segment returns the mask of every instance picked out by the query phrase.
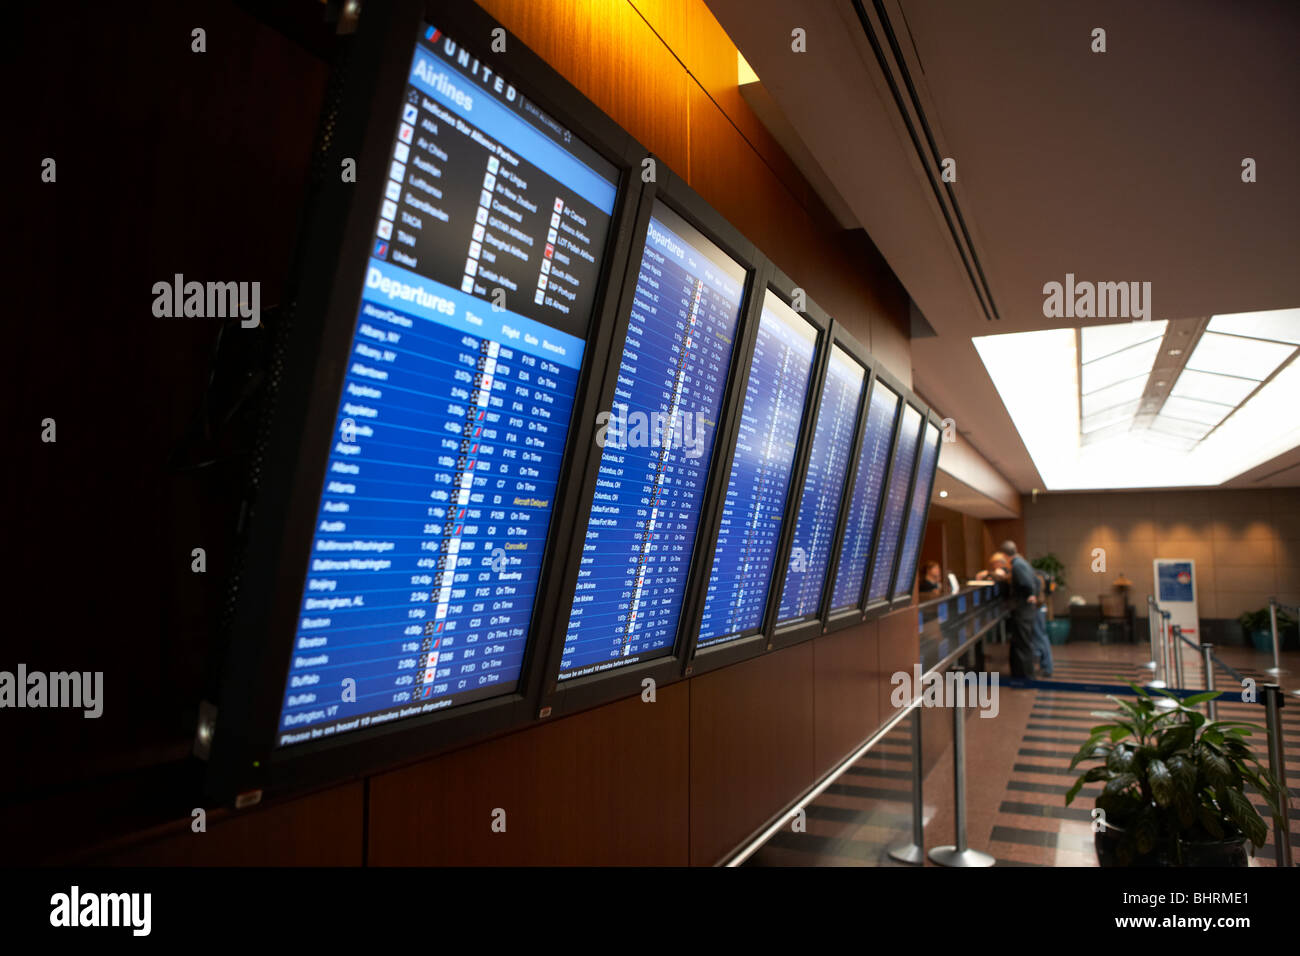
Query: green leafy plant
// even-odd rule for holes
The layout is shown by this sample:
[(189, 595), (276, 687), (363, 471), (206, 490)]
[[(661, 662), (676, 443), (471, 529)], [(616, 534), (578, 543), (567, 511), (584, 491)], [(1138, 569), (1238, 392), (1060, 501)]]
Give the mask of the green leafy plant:
[[(1244, 612), (1237, 619), (1243, 630), (1247, 634), (1257, 631), (1271, 631), (1271, 621), (1268, 607), (1253, 611)], [(1279, 634), (1296, 627), (1297, 622), (1285, 611), (1279, 608), (1277, 612), (1277, 623)]]
[(1230, 840), (1242, 835), (1257, 849), (1267, 841), (1268, 826), (1244, 793), (1248, 784), (1264, 797), (1274, 817), (1279, 814), (1279, 789), (1273, 776), (1258, 760), (1244, 739), (1263, 727), (1239, 721), (1211, 721), (1195, 707), (1220, 695), (1213, 690), (1183, 699), (1159, 690), (1176, 705), (1164, 710), (1136, 683), (1128, 682), (1138, 696), (1134, 702), (1110, 695), (1118, 710), (1092, 714), (1109, 721), (1091, 728), (1089, 737), (1069, 764), (1072, 770), (1089, 759), (1101, 762), (1081, 775), (1065, 796), (1068, 806), (1086, 783), (1104, 783), (1095, 805), (1105, 812), (1105, 828), (1117, 834), (1116, 857), (1123, 866), (1151, 853), (1180, 866), (1186, 844)]
[(1055, 580), (1058, 589), (1064, 589), (1067, 585), (1065, 577), (1065, 568), (1055, 554), (1050, 552), (1032, 560), (1030, 564), (1035, 569), (1051, 575)]

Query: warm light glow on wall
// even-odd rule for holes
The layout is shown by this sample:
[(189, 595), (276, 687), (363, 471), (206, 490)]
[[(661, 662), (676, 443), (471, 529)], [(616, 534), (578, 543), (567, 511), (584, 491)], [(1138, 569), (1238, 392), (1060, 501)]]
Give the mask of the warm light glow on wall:
[(755, 83), (759, 82), (759, 78), (738, 50), (737, 51), (738, 86), (743, 86), (750, 83)]

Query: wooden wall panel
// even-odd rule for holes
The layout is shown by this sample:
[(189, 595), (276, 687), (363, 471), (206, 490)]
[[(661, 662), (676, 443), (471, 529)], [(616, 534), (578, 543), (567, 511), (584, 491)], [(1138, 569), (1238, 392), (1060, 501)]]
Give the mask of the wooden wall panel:
[(795, 200), (820, 227), (833, 230), (838, 228), (829, 212), (794, 164), (741, 95), (738, 85), (738, 51), (707, 6), (694, 0), (629, 0), (667, 46), (672, 49), (694, 81), (731, 122), (753, 151), (757, 153)]
[(814, 782), (813, 708), (814, 688), (812, 643), (805, 643), (691, 679), (690, 774), (691, 864), (713, 865)]
[(828, 289), (815, 287), (813, 274), (821, 271), (818, 255), (820, 243), (808, 223), (805, 212), (717, 106), (702, 90), (695, 86), (691, 95), (691, 186), (720, 213), (793, 278), (804, 285), (820, 305)]
[(985, 522), (981, 519), (969, 516), (962, 515), (962, 526), (964, 541), (964, 551), (968, 578), (973, 578), (978, 571), (984, 569), (988, 554), (983, 549), (985, 533)]
[[(1036, 502), (1025, 500), (1023, 550), (1031, 559), (1052, 551), (1064, 563), (1069, 587), (1055, 592), (1055, 612), (1064, 613), (1071, 595), (1079, 595), (1091, 604), (1110, 591), (1121, 572), (1133, 583), (1132, 599), (1140, 608), (1154, 588), (1152, 561), (1157, 558), (1187, 558), (1196, 561), (1198, 609), (1202, 619), (1230, 619), (1265, 606), (1270, 595), (1288, 601), (1300, 600), (1300, 496), (1293, 488), (1104, 493), (1039, 494)], [(1105, 570), (1093, 571), (1095, 548), (1106, 549)]]
[(916, 623), (917, 611), (913, 608), (905, 608), (878, 619), (877, 663), (874, 683), (879, 688), (878, 703), (878, 725), (882, 724), (893, 716), (894, 708), (890, 701), (891, 676), (900, 671), (912, 674), (914, 665), (919, 659), (919, 639)]
[[(660, 688), (653, 704), (634, 697), (371, 778), (369, 863), (379, 865), (685, 865), (688, 861), (688, 724), (690, 691), (684, 682)], [(491, 825), (496, 808), (505, 809), (505, 832), (494, 832)]]
[(353, 782), (289, 801), (254, 809), (212, 815), (206, 832), (196, 833), (185, 823), (182, 829), (149, 842), (143, 842), (91, 861), (96, 864), (131, 866), (358, 866), (363, 864), (363, 782)]
[(872, 621), (819, 637), (813, 642), (815, 694), (814, 717), (814, 755), (816, 776), (820, 777), (841, 761), (878, 727), (880, 686), (876, 680), (877, 648), (877, 623)]
[(653, 153), (684, 176), (689, 176), (688, 127), (688, 91), (696, 86), (672, 53), (627, 0), (592, 2), (582, 0), (478, 0), (480, 5)]

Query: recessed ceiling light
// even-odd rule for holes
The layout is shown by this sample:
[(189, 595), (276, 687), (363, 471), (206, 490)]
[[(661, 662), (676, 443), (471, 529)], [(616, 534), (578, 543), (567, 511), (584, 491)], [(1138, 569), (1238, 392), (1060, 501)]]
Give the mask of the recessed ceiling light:
[(1163, 387), (1166, 385), (1166, 381), (1162, 380), (1155, 382), (1156, 387)]
[(945, 490), (940, 490), (939, 495), (941, 498), (945, 498), (948, 496), (948, 492)]
[(1180, 349), (1169, 350), (1168, 354), (1171, 356), (1178, 356), (1182, 354), (1182, 350)]

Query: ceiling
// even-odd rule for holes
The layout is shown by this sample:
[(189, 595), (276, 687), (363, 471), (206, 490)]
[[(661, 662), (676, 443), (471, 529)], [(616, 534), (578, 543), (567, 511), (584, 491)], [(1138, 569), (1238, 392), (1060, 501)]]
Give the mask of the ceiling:
[[(914, 386), (955, 423), (964, 437), (1022, 493), (1045, 485), (970, 339), (985, 335), (1116, 322), (1044, 316), (1046, 282), (1150, 282), (1149, 319), (1178, 319), (1300, 307), (1300, 180), (1293, 174), (1300, 144), (1299, 4), (1272, 0), (1054, 3), (1041, 0), (806, 0), (796, 7), (782, 0), (706, 0), (819, 168), (810, 178), (832, 208), (849, 210), (890, 263), (935, 334), (911, 341)], [(1233, 488), (1300, 484), (1300, 448), (1295, 448), (1225, 483)], [(805, 30), (807, 51), (791, 51), (791, 30)], [(1092, 53), (1094, 28), (1106, 30), (1106, 53)], [(1242, 161), (1255, 161), (1257, 182), (1242, 182)], [(943, 159), (955, 159), (956, 181), (942, 181)]]
[(931, 503), (975, 517), (991, 520), (1017, 517), (1016, 513), (995, 501), (983, 492), (948, 474), (940, 472), (936, 477), (931, 497)]

